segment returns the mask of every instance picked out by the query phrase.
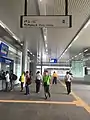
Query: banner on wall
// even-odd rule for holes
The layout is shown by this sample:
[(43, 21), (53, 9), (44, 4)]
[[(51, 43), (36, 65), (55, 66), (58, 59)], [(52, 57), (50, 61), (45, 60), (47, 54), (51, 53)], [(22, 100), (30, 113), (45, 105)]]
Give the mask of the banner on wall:
[(0, 55), (3, 56), (7, 57), (9, 48), (5, 43), (1, 42), (0, 47)]

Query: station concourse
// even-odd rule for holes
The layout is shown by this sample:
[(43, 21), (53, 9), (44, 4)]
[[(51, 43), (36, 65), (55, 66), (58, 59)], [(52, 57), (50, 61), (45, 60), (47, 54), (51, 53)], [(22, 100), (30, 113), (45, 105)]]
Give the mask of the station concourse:
[[(89, 41), (90, 35), (90, 0), (0, 0), (0, 109), (0, 120), (56, 120), (54, 119), (61, 120), (90, 120), (90, 39)], [(44, 94), (44, 90), (43, 79), (44, 71), (48, 71), (49, 78), (53, 81), (53, 73), (57, 73), (57, 84), (50, 84), (49, 89), (50, 87), (51, 97), (46, 100)], [(20, 92), (22, 73), (26, 72), (27, 70), (30, 74), (30, 78), (32, 81), (28, 88), (30, 89), (30, 94), (24, 95), (26, 86), (27, 84), (26, 79), (26, 75), (25, 73), (23, 84), (24, 90)], [(71, 74), (72, 80), (68, 78), (71, 83), (71, 94), (67, 95), (67, 91), (65, 83), (65, 76), (68, 71)], [(35, 93), (36, 85), (36, 73), (39, 71), (41, 75), (40, 93)], [(11, 83), (11, 70), (13, 73), (13, 75), (16, 75), (16, 79)], [(8, 86), (9, 91), (6, 91), (6, 86)], [(11, 90), (12, 84), (13, 86)]]

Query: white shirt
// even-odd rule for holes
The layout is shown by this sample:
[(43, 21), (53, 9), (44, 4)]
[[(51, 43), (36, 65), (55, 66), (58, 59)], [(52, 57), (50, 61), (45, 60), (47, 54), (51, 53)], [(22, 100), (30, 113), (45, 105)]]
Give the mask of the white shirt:
[(10, 82), (9, 75), (8, 73), (5, 77), (6, 77), (6, 82)]
[(65, 81), (71, 82), (72, 78), (72, 76), (68, 74), (67, 73), (66, 78), (67, 80)]
[(38, 80), (42, 80), (42, 76), (39, 72), (39, 74), (36, 74), (36, 79)]

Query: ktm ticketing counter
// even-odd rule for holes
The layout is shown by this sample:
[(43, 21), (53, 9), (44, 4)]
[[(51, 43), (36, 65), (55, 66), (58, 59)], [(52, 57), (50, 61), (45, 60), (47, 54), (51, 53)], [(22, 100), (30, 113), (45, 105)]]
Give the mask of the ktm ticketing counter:
[[(4, 70), (3, 71), (5, 72), (8, 71), (10, 72), (10, 70), (13, 70), (13, 65), (14, 61), (7, 57), (8, 55), (9, 48), (8, 45), (4, 44), (6, 43), (1, 42), (0, 47), (0, 71)], [(1, 76), (1, 71), (0, 74), (0, 90), (2, 90), (2, 81), (3, 83)]]

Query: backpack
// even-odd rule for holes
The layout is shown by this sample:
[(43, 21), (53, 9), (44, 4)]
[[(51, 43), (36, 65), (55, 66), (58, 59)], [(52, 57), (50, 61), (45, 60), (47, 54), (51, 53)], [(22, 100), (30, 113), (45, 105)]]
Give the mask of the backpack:
[(29, 85), (33, 82), (31, 82), (31, 77), (27, 77), (27, 82), (25, 83)]
[(13, 80), (17, 80), (17, 77), (14, 73), (13, 76)]
[(19, 81), (21, 82), (21, 77), (20, 75)]

